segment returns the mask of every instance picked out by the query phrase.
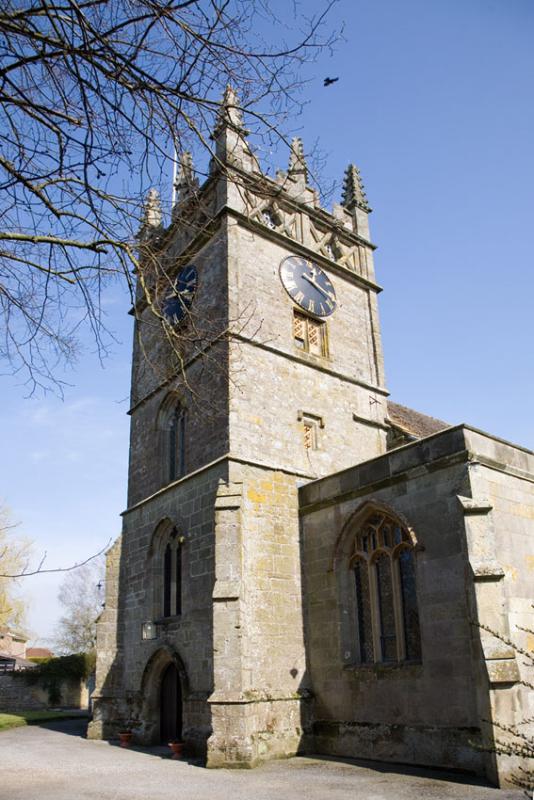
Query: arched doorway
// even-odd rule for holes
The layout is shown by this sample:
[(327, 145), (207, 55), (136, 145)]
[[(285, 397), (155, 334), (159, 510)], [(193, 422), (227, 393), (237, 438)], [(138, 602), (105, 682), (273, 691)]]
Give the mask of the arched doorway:
[(162, 675), (160, 690), (160, 739), (163, 744), (173, 740), (181, 740), (182, 736), (182, 690), (180, 678), (178, 670), (175, 664), (171, 661), (168, 665)]

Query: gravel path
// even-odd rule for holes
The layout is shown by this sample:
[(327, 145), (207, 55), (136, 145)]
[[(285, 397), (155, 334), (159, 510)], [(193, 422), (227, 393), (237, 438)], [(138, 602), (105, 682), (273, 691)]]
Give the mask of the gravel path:
[(500, 791), (447, 773), (366, 763), (356, 765), (348, 762), (306, 757), (269, 763), (254, 770), (209, 770), (185, 761), (173, 761), (150, 752), (122, 749), (104, 742), (89, 741), (82, 737), (83, 723), (77, 719), (38, 727), (34, 726), (14, 729), (0, 733), (0, 800), (294, 800), (301, 797), (307, 800), (416, 800), (518, 800), (524, 796), (518, 791)]

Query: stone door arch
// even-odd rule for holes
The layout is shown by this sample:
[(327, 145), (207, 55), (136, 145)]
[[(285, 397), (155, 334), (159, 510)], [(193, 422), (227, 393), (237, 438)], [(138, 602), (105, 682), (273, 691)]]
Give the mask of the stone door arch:
[(167, 666), (162, 676), (160, 687), (160, 701), (159, 705), (160, 717), (160, 739), (161, 743), (167, 743), (171, 741), (178, 741), (182, 739), (183, 717), (183, 707), (181, 685), (179, 674), (175, 664), (171, 662)]
[(151, 656), (145, 668), (142, 683), (142, 718), (144, 733), (143, 738), (147, 744), (158, 744), (163, 739), (183, 738), (185, 726), (184, 708), (189, 692), (188, 680), (184, 665), (178, 653), (169, 647), (162, 647)]

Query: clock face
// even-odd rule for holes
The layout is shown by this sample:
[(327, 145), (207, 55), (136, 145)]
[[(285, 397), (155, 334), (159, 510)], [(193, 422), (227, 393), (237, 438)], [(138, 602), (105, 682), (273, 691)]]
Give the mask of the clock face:
[(280, 277), (284, 287), (292, 299), (296, 303), (306, 311), (319, 317), (326, 317), (332, 314), (336, 308), (336, 297), (334, 288), (330, 280), (323, 270), (312, 262), (297, 256), (289, 256), (282, 261), (280, 267)]
[(173, 286), (166, 294), (162, 303), (162, 313), (169, 324), (176, 325), (180, 323), (186, 315), (192, 304), (197, 287), (198, 279), (197, 272), (194, 266), (189, 265), (181, 269), (176, 276)]

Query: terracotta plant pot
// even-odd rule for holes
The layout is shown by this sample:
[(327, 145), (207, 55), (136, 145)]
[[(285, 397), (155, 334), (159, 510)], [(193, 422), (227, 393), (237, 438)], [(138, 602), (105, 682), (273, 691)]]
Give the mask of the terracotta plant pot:
[(171, 759), (179, 759), (183, 756), (184, 742), (169, 742), (168, 744), (172, 752)]
[(119, 732), (119, 742), (121, 747), (126, 748), (130, 746), (132, 740), (132, 736), (133, 736), (132, 732)]

